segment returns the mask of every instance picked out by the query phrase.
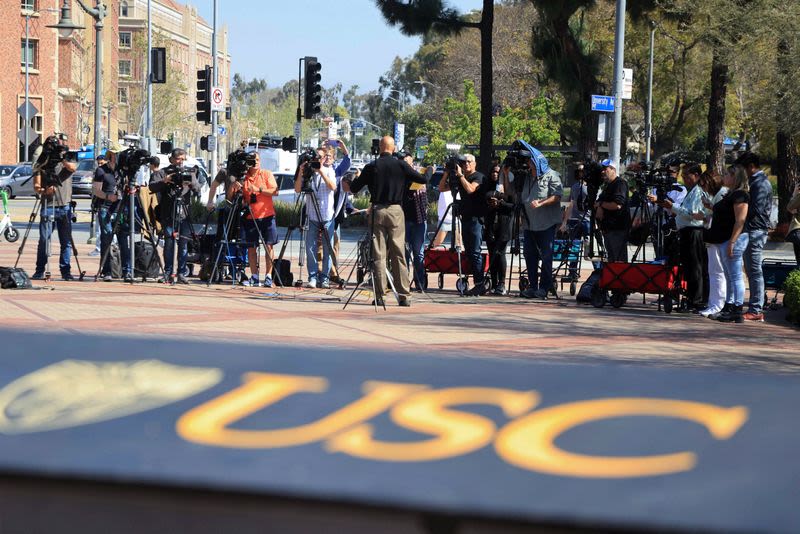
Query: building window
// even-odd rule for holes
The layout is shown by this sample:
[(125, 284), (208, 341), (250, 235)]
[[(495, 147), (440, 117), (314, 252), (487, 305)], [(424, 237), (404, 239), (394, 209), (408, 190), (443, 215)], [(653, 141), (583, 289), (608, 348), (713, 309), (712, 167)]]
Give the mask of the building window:
[(27, 66), (32, 69), (38, 69), (38, 40), (32, 39), (27, 39), (27, 47), (26, 42), (24, 38), (21, 42), (21, 65), (23, 68)]
[(37, 11), (37, 0), (21, 0), (21, 9), (24, 11)]
[(129, 13), (128, 2), (124, 0), (120, 2), (120, 17), (129, 17)]
[(119, 37), (119, 48), (124, 48), (128, 49), (131, 48), (131, 32), (120, 32)]
[(118, 67), (120, 77), (131, 77), (131, 60), (119, 60)]
[(122, 88), (118, 88), (118, 102), (121, 104), (128, 104), (128, 88), (124, 87), (120, 87)]

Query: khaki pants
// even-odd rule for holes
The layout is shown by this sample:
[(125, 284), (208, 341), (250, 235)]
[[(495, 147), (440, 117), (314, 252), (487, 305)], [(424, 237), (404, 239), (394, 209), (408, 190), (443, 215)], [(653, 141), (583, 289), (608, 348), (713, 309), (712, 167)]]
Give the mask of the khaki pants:
[(381, 206), (376, 204), (373, 208), (373, 245), (376, 294), (382, 296), (388, 287), (386, 274), (387, 256), (396, 290), (402, 299), (408, 299), (410, 295), (409, 275), (405, 255), (405, 220), (401, 205)]

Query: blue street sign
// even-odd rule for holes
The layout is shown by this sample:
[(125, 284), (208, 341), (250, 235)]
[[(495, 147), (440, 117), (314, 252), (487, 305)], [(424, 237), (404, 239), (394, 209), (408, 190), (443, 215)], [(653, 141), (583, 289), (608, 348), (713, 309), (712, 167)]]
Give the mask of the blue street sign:
[(355, 129), (363, 129), (366, 127), (366, 123), (364, 121), (360, 120), (355, 120), (353, 121), (352, 122), (352, 128)]
[(218, 134), (221, 136), (225, 136), (226, 134), (226, 127), (222, 126), (218, 126)]
[(610, 96), (596, 95), (591, 95), (591, 110), (601, 112), (614, 112), (615, 109), (614, 104), (614, 97)]

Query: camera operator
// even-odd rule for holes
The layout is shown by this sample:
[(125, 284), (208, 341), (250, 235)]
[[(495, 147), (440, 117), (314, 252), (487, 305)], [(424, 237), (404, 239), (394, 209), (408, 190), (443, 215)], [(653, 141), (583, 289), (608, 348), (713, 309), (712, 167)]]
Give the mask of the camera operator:
[[(687, 283), (688, 311), (699, 313), (703, 308), (703, 278), (704, 264), (707, 265), (707, 259), (703, 236), (703, 219), (698, 220), (695, 216), (704, 213), (703, 200), (710, 200), (701, 187), (697, 186), (702, 170), (698, 164), (689, 164), (684, 174), (684, 183), (687, 189), (687, 193), (680, 204), (674, 202), (668, 198), (658, 204), (671, 212), (675, 217), (675, 221), (679, 234), (679, 253), (683, 276)], [(656, 202), (657, 198), (651, 195), (648, 199), (652, 202)]]
[(560, 175), (550, 167), (544, 155), (537, 151), (531, 151), (531, 157), (527, 160), (528, 174), (523, 185), (520, 198), (525, 209), (526, 226), (524, 232), (523, 252), (528, 273), (529, 287), (520, 294), (526, 298), (546, 299), (549, 291), (553, 286), (552, 266), (553, 250), (556, 229), (561, 221), (561, 201), (563, 190)]
[(195, 170), (185, 169), (183, 165), (186, 159), (186, 153), (183, 149), (177, 148), (172, 151), (169, 159), (170, 165), (162, 170), (163, 174), (158, 172), (151, 177), (149, 187), (150, 191), (158, 195), (159, 201), (157, 218), (162, 225), (164, 244), (164, 266), (165, 274), (163, 282), (168, 283), (172, 282), (175, 256), (175, 247), (176, 233), (178, 237), (178, 264), (177, 283), (188, 284), (188, 269), (187, 265), (188, 243), (192, 233), (191, 222), (188, 217), (188, 209), (191, 203), (192, 193), (200, 193), (200, 187)]
[(605, 159), (600, 163), (605, 184), (595, 203), (595, 216), (602, 234), (608, 262), (628, 262), (627, 242), (630, 223), (630, 213), (628, 207), (628, 185), (625, 180), (618, 177), (616, 168), (613, 161), (609, 159)]
[[(574, 181), (570, 190), (569, 203), (564, 211), (562, 223), (560, 228), (561, 232), (566, 234), (569, 240), (580, 239), (589, 235), (590, 229), (590, 207), (588, 203), (588, 187), (585, 175), (584, 164), (578, 164), (574, 173)], [(573, 281), (577, 281), (578, 278), (577, 273), (578, 261), (569, 261), (569, 278)]]
[(273, 261), (273, 246), (278, 242), (278, 235), (272, 196), (277, 195), (278, 187), (276, 180), (270, 170), (260, 169), (260, 155), (256, 152), (251, 152), (253, 165), (249, 167), (242, 181), (236, 181), (231, 187), (231, 191), (235, 193), (242, 189), (243, 205), (250, 209), (246, 210), (242, 226), (245, 241), (249, 243), (248, 252), (248, 260), (251, 273), (249, 285), (257, 288), (260, 284), (258, 258), (258, 248), (261, 237), (265, 246), (265, 273), (263, 287), (273, 287), (272, 273)]
[(484, 188), (485, 176), (476, 170), (476, 160), (474, 155), (467, 154), (460, 157), (456, 166), (445, 170), (439, 184), (439, 191), (452, 191), (455, 187), (461, 199), (457, 205), (456, 217), (460, 216), (462, 237), (465, 251), (469, 259), (475, 286), (466, 294), (472, 296), (484, 295), (486, 291), (481, 253), (481, 247), (483, 231), (483, 217), (486, 211), (486, 202)]
[(365, 167), (361, 174), (351, 185), (352, 192), (356, 194), (365, 186), (369, 188), (372, 206), (371, 215), (373, 254), (373, 270), (377, 302), (382, 302), (387, 287), (386, 266), (388, 257), (399, 298), (400, 306), (411, 306), (409, 278), (405, 257), (405, 222), (402, 207), (403, 196), (412, 182), (425, 184), (428, 178), (415, 170), (405, 162), (392, 157), (395, 147), (394, 139), (390, 136), (384, 136), (379, 142), (380, 157)]
[[(329, 147), (317, 149), (317, 161), (304, 161), (298, 169), (295, 181), (295, 192), (299, 193), (304, 190), (304, 184), (308, 193), (305, 197), (305, 208), (308, 221), (308, 232), (306, 238), (306, 256), (309, 279), (306, 287), (330, 289), (330, 284), (329, 280), (334, 230), (334, 194), (337, 187), (336, 173), (331, 164), (333, 160), (333, 150)], [(323, 244), (323, 253), (322, 270), (316, 257), (319, 244)], [(327, 238), (327, 246), (321, 241)]]
[(484, 235), (489, 255), (489, 271), (494, 295), (506, 295), (505, 278), (507, 268), (506, 251), (508, 242), (511, 238), (514, 204), (510, 193), (511, 187), (509, 180), (509, 173), (503, 173), (500, 164), (494, 165), (490, 174), (490, 186), (494, 186), (493, 190), (486, 193), (487, 211), (485, 220)]
[[(341, 161), (334, 167), (337, 185), (334, 195), (334, 230), (332, 238), (333, 243), (331, 264), (329, 280), (338, 283), (343, 282), (337, 269), (340, 238), (340, 224), (335, 221), (341, 218), (349, 191), (343, 192), (342, 179), (349, 171), (351, 164), (351, 160), (345, 143), (340, 140), (328, 140), (326, 149), (331, 155), (330, 159), (325, 158), (321, 161), (323, 165), (332, 165), (335, 159), (337, 149), (341, 150), (343, 154)], [(318, 259), (324, 255), (321, 241), (318, 250)]]
[[(106, 153), (106, 163), (96, 169), (92, 185), (94, 196), (98, 198), (100, 203), (98, 214), (98, 219), (101, 231), (101, 257), (105, 257), (106, 261), (101, 267), (101, 273), (104, 281), (108, 282), (112, 281), (111, 255), (107, 252), (114, 238), (114, 218), (117, 210), (126, 208), (120, 206), (120, 201), (117, 192), (117, 177), (115, 172), (117, 161), (117, 151), (109, 149)], [(124, 281), (132, 282), (132, 272), (129, 245), (127, 238), (124, 234), (122, 227), (117, 227), (117, 241), (120, 253), (121, 265)]]
[(71, 204), (72, 196), (72, 174), (78, 166), (73, 162), (64, 158), (67, 148), (65, 144), (66, 137), (63, 133), (48, 137), (34, 156), (33, 176), (34, 190), (41, 200), (39, 228), (39, 238), (35, 271), (31, 279), (38, 280), (43, 279), (47, 262), (47, 241), (51, 239), (54, 228), (57, 230), (60, 244), (59, 266), (62, 278), (66, 281), (75, 280), (71, 273), (70, 259), (72, 250), (72, 222), (73, 214)]

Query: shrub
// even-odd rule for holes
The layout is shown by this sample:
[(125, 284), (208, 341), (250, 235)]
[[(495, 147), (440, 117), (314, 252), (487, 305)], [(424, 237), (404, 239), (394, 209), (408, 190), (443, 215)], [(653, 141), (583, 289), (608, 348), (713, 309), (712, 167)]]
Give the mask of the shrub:
[(784, 305), (788, 311), (787, 319), (795, 324), (800, 323), (800, 270), (793, 270), (787, 277), (784, 283), (784, 288), (785, 292), (784, 299)]
[(216, 224), (217, 217), (217, 213), (216, 209), (210, 216), (205, 203), (204, 203), (198, 198), (193, 198), (189, 207), (189, 212), (190, 220), (195, 224), (205, 224), (208, 219), (210, 225)]
[(295, 217), (294, 210), (295, 206), (293, 203), (289, 203), (277, 200), (274, 200), (273, 205), (274, 204), (276, 225), (279, 227), (287, 227), (296, 221), (292, 221)]

